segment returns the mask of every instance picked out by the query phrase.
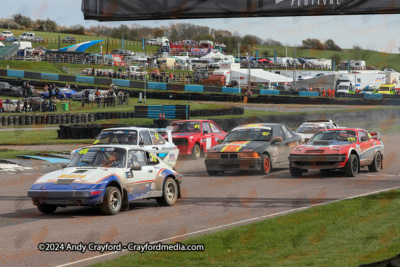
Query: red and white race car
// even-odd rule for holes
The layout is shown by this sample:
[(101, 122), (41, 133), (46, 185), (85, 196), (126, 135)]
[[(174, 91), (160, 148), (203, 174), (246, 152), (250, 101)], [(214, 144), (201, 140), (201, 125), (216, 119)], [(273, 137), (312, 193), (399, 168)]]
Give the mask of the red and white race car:
[(223, 140), (227, 134), (214, 122), (210, 120), (183, 120), (171, 122), (171, 126), (173, 127), (172, 134), (172, 139), (173, 143), (177, 146), (181, 155), (190, 155), (194, 159), (200, 158), (202, 150), (205, 154), (209, 149), (218, 144), (218, 139)]
[(366, 130), (361, 129), (341, 128), (321, 130), (314, 134), (310, 141), (303, 145), (298, 146), (292, 150), (289, 157), (290, 165), (290, 172), (293, 177), (299, 177), (309, 169), (318, 169), (322, 172), (327, 172), (334, 169), (343, 169), (347, 177), (355, 177), (359, 172), (361, 167), (368, 167), (369, 171), (377, 172), (383, 167), (384, 146), (382, 141), (380, 141), (379, 133), (373, 133), (369, 134)]

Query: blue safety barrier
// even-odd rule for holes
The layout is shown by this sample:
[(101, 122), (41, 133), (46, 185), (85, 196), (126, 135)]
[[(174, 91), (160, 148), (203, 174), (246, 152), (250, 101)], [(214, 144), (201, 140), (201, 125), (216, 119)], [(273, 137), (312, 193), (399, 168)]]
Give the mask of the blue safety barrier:
[(383, 99), (383, 98), (382, 94), (363, 94), (364, 99), (371, 100), (379, 100)]
[(273, 90), (265, 89), (261, 89), (260, 92), (261, 95), (279, 95), (279, 90)]
[(135, 117), (142, 118), (147, 118), (158, 119), (160, 115), (160, 114), (164, 114), (165, 118), (172, 119), (178, 118), (183, 119), (187, 119), (189, 118), (189, 114), (190, 106), (188, 105), (150, 105), (146, 106), (135, 106)]
[(41, 74), (41, 79), (54, 81), (58, 81), (59, 80), (59, 76), (58, 74), (42, 73)]
[(237, 93), (235, 94), (241, 93), (240, 91), (242, 90), (239, 88), (226, 87), (222, 87), (222, 93)]
[(204, 86), (200, 85), (185, 85), (185, 91), (200, 92), (204, 92)]
[(164, 90), (167, 90), (167, 84), (165, 83), (161, 83), (150, 82), (146, 83), (148, 84), (148, 89)]
[(319, 95), (319, 93), (317, 92), (304, 91), (300, 91), (299, 94), (299, 96), (314, 97), (320, 96)]
[(87, 83), (94, 84), (94, 77), (87, 77), (81, 76), (77, 76), (76, 78), (76, 82), (79, 83)]
[(128, 87), (130, 86), (130, 82), (129, 80), (113, 79), (112, 78), (112, 83), (117, 86), (121, 86)]
[(7, 70), (7, 76), (11, 77), (15, 77), (24, 78), (24, 71), (18, 70)]

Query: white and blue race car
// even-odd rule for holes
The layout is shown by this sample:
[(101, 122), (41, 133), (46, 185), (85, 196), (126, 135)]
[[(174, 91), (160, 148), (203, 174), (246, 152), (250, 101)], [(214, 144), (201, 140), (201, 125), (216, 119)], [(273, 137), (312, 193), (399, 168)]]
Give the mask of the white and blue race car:
[(47, 174), (38, 178), (28, 191), (28, 196), (43, 214), (52, 214), (58, 207), (75, 206), (98, 206), (104, 214), (116, 214), (121, 210), (129, 210), (129, 202), (134, 200), (147, 199), (156, 199), (159, 204), (171, 206), (180, 198), (180, 185), (182, 178), (170, 165), (153, 154), (137, 146), (121, 145), (104, 145), (87, 147), (80, 150), (67, 167)]

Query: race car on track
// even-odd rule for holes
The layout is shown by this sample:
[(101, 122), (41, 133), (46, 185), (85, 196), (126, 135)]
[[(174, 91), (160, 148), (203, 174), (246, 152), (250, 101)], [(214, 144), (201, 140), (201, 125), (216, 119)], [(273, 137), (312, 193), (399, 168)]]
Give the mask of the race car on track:
[(286, 126), (282, 124), (264, 123), (266, 124), (256, 124), (242, 125), (235, 128), (226, 136), (222, 143), (214, 147), (207, 152), (205, 162), (207, 171), (209, 175), (216, 175), (221, 172), (228, 171), (238, 171), (243, 170), (258, 171), (262, 174), (268, 174), (274, 168), (288, 165), (288, 155), (290, 150), (301, 143), (301, 137), (292, 131)]
[(224, 139), (227, 133), (222, 130), (216, 123), (210, 120), (184, 120), (180, 121), (175, 121), (170, 124), (173, 128), (172, 133), (172, 138), (173, 142), (179, 149), (180, 154), (185, 155), (190, 155), (194, 159), (200, 158), (202, 152), (206, 153), (208, 150), (218, 144), (218, 140)]
[[(173, 167), (175, 166), (179, 153), (177, 146), (170, 142), (164, 139), (162, 135), (158, 133), (155, 129), (138, 127), (120, 127), (116, 128), (111, 128), (105, 129), (97, 136), (92, 145), (115, 145), (120, 144), (141, 147), (163, 159), (164, 159)], [(71, 159), (77, 154), (79, 153), (80, 149), (75, 150), (71, 151)]]
[(303, 143), (304, 143), (308, 142), (313, 135), (318, 131), (322, 129), (327, 129), (338, 128), (339, 126), (331, 120), (309, 120), (301, 125), (296, 131), (296, 133), (302, 137)]
[(98, 206), (104, 214), (116, 214), (121, 210), (129, 209), (129, 201), (144, 199), (156, 199), (159, 204), (172, 206), (180, 196), (180, 183), (183, 177), (156, 156), (145, 150), (134, 146), (111, 145), (109, 146), (93, 146), (82, 149), (66, 168), (49, 173), (38, 178), (28, 191), (28, 197), (32, 198), (33, 204), (37, 206), (40, 212), (47, 214), (53, 213), (58, 207), (75, 206)]
[(383, 167), (384, 145), (380, 140), (379, 133), (373, 133), (369, 134), (366, 130), (361, 129), (341, 128), (336, 129), (320, 130), (314, 135), (308, 143), (297, 147), (292, 150), (289, 157), (290, 165), (290, 172), (293, 177), (299, 177), (309, 169), (318, 169), (322, 172), (327, 172), (334, 169), (343, 169), (347, 177), (355, 177), (359, 172), (361, 167), (368, 167), (369, 171), (377, 172)]

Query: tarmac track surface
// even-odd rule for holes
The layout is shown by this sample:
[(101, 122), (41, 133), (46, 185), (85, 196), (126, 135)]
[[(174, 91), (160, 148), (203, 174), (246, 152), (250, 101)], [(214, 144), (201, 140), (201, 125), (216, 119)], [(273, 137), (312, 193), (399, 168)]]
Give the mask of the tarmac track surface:
[(176, 242), (191, 236), (213, 232), (275, 216), (298, 209), (391, 188), (400, 187), (400, 166), (395, 163), (400, 146), (397, 141), (400, 135), (383, 136), (385, 144), (384, 169), (377, 173), (368, 172), (365, 167), (356, 178), (349, 178), (339, 171), (323, 175), (316, 171), (311, 171), (299, 179), (291, 177), (287, 169), (278, 169), (268, 176), (228, 173), (222, 176), (208, 176), (205, 171), (204, 158), (196, 161), (181, 160), (176, 168), (185, 175), (182, 185), (182, 198), (173, 207), (161, 207), (153, 200), (132, 202), (129, 211), (122, 212), (115, 216), (104, 216), (97, 209), (86, 207), (77, 207), (59, 208), (53, 215), (41, 215), (26, 196), (26, 192), (39, 175), (55, 169), (55, 166), (18, 174), (0, 174), (0, 248), (0, 266), (53, 266), (74, 263), (73, 266), (81, 266), (107, 260), (128, 253), (124, 252), (107, 254), (97, 257), (101, 253), (87, 252), (83, 254), (79, 252), (39, 252), (36, 245), (41, 242), (102, 243), (121, 243), (125, 245), (131, 242), (138, 244), (162, 240), (166, 242)]

